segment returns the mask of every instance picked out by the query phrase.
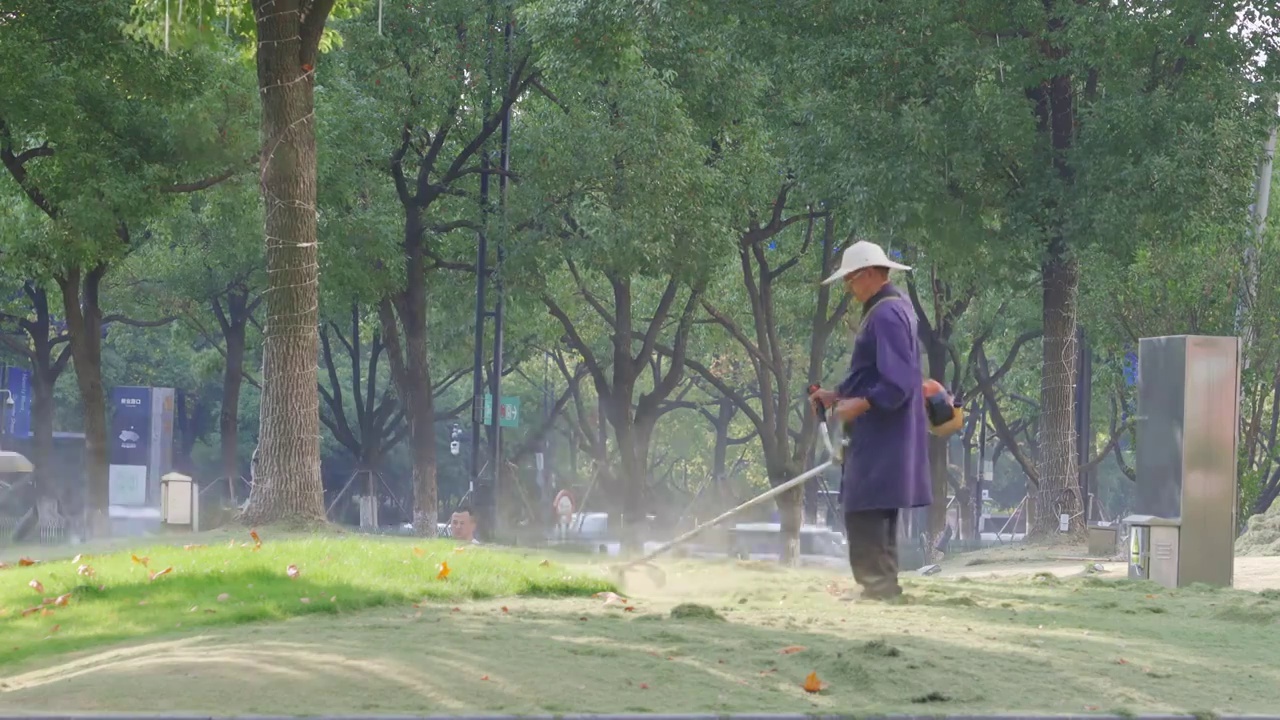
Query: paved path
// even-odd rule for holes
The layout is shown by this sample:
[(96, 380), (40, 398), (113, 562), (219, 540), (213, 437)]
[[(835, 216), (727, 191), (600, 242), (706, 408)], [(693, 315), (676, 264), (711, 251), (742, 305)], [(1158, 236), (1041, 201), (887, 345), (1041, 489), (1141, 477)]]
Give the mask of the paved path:
[[(1071, 576), (1083, 572), (1086, 560), (1051, 560), (1047, 559), (1026, 562), (998, 563), (969, 566), (944, 567), (943, 573), (936, 577), (977, 577), (1027, 575), (1047, 572), (1059, 576)], [(1235, 562), (1235, 587), (1243, 590), (1258, 591), (1266, 589), (1280, 589), (1280, 557), (1238, 557)], [(1105, 570), (1097, 576), (1120, 578), (1125, 577), (1127, 570), (1126, 562), (1107, 562), (1102, 564)]]

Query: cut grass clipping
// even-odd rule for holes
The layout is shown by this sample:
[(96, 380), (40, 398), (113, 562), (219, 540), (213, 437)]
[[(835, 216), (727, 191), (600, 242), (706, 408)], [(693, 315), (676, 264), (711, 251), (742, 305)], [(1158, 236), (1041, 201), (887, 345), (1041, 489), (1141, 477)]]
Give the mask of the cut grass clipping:
[(574, 575), (562, 566), (530, 557), (443, 541), (406, 542), (401, 540), (321, 537), (275, 541), (254, 535), (218, 545), (156, 546), (134, 551), (30, 563), (26, 559), (0, 570), (0, 664), (188, 628), (244, 623), (421, 601), (451, 601), (513, 596), (542, 597), (586, 596), (614, 589), (606, 579)]

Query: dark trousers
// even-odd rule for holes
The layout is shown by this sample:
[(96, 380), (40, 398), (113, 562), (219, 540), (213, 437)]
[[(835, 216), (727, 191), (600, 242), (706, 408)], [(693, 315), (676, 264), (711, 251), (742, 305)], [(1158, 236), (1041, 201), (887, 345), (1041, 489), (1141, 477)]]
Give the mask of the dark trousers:
[(850, 564), (855, 580), (863, 589), (863, 597), (888, 598), (900, 595), (902, 590), (898, 583), (898, 566), (897, 535), (899, 510), (894, 509), (846, 512), (845, 522)]

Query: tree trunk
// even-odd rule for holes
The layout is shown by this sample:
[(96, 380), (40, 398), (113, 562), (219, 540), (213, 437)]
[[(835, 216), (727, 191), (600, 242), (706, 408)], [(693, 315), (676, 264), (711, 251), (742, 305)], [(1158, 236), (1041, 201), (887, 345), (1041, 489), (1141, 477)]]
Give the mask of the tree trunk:
[[(624, 552), (630, 553), (638, 550), (643, 546), (640, 530), (644, 517), (643, 508), (643, 487), (646, 481), (647, 469), (647, 452), (637, 427), (637, 420), (631, 416), (630, 398), (633, 396), (628, 386), (619, 392), (620, 383), (615, 382), (615, 397), (609, 399), (608, 406), (609, 423), (613, 428), (617, 444), (618, 472), (613, 476), (614, 486), (610, 491), (611, 504), (620, 518), (621, 540)], [(611, 512), (611, 526), (614, 514)]]
[[(405, 394), (408, 399), (408, 414), (411, 425), (411, 438), (415, 500), (413, 522), (416, 534), (426, 537), (434, 537), (437, 531), (438, 515), (438, 495), (434, 403), (427, 350), (426, 328), (424, 322), (421, 326), (406, 327), (407, 372), (410, 386)], [(493, 537), (494, 528), (483, 528), (489, 539)]]
[(1043, 326), (1041, 406), (1038, 463), (1039, 486), (1034, 492), (1034, 526), (1028, 526), (1029, 534), (1040, 537), (1058, 533), (1060, 515), (1069, 515), (1071, 532), (1082, 532), (1084, 527), (1078, 479), (1076, 430), (1074, 409), (1077, 342), (1076, 298), (1079, 278), (1076, 259), (1069, 257), (1060, 240), (1051, 244), (1049, 257), (1042, 266)]
[(982, 471), (976, 468), (974, 446), (970, 439), (966, 436), (964, 446), (963, 469), (963, 488), (964, 492), (959, 494), (960, 537), (967, 541), (978, 541), (980, 534), (978, 526), (979, 504), (978, 474)]
[(320, 422), (316, 370), (319, 351), (318, 326), (318, 269), (314, 100), (314, 68), (319, 40), (332, 1), (316, 0), (307, 9), (301, 0), (253, 0), (258, 40), (256, 55), (261, 104), (261, 191), (264, 202), (267, 271), (266, 308), (258, 464), (243, 522), (257, 524), (287, 520), (319, 523), (325, 518), (320, 466)]
[[(948, 458), (949, 438), (941, 438), (930, 435), (928, 439), (928, 454), (933, 500), (928, 513), (928, 531), (931, 549), (944, 531), (947, 521), (947, 506), (949, 490), (949, 479)], [(941, 338), (937, 336), (935, 331), (935, 336), (929, 345), (927, 355), (928, 369), (930, 378), (946, 386), (946, 368), (948, 356)]]
[(32, 397), (31, 420), (32, 444), (36, 486), (40, 495), (51, 495), (54, 475), (50, 466), (54, 453), (54, 432), (55, 414), (54, 395), (56, 376), (51, 371), (47, 347), (44, 353), (40, 352), (41, 348), (37, 345), (37, 357), (32, 369), (31, 384)]
[(224, 330), (226, 353), (219, 418), (220, 464), (222, 476), (226, 478), (228, 486), (228, 499), (232, 505), (237, 504), (237, 482), (241, 477), (238, 461), (238, 412), (244, 373), (246, 323), (242, 318), (232, 318)]
[[(438, 514), (438, 493), (433, 386), (430, 371), (427, 336), (425, 276), (421, 252), (415, 252), (410, 245), (406, 290), (393, 297), (384, 298), (378, 305), (379, 321), (393, 383), (404, 402), (405, 415), (410, 425), (410, 441), (414, 494), (413, 525), (416, 535), (433, 538), (437, 532)], [(481, 532), (492, 533), (494, 528), (480, 528)]]
[(85, 510), (85, 527), (89, 537), (101, 538), (110, 536), (109, 507), (109, 456), (107, 442), (108, 428), (106, 414), (106, 400), (101, 375), (101, 314), (99, 306), (100, 283), (107, 270), (106, 265), (100, 265), (85, 274), (78, 268), (70, 269), (57, 279), (61, 292), (77, 382), (83, 406), (85, 425), (85, 460), (87, 487)]
[[(782, 542), (780, 557), (781, 564), (791, 567), (799, 566), (800, 556), (800, 532), (803, 522), (804, 497), (802, 486), (787, 491), (778, 496), (777, 501), (780, 520), (780, 531)], [(792, 478), (788, 477), (780, 480), (775, 480), (771, 485), (776, 486)]]

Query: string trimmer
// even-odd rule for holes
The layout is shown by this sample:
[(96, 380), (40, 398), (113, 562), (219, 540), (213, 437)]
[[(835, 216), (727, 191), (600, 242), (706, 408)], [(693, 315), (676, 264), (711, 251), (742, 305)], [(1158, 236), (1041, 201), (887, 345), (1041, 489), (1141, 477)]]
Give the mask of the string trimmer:
[[(623, 585), (626, 573), (643, 565), (651, 580), (660, 587), (665, 584), (665, 573), (650, 562), (656, 557), (696, 537), (705, 531), (750, 508), (773, 499), (777, 496), (801, 485), (832, 467), (838, 465), (840, 461), (832, 442), (827, 423), (826, 408), (819, 404), (817, 411), (819, 422), (819, 432), (828, 455), (826, 461), (794, 478), (765, 492), (661, 545), (640, 558), (611, 568), (612, 573), (619, 585)], [(810, 396), (820, 387), (815, 384), (808, 388)]]

